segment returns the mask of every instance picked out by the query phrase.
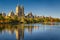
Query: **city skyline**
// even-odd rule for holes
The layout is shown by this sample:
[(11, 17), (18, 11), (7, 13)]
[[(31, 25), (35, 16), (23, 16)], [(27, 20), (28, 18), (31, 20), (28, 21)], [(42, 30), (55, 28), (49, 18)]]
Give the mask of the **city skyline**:
[[(32, 12), (33, 15), (42, 16), (49, 16), (56, 17), (60, 18), (60, 4), (59, 6), (60, 1), (58, 0), (19, 0), (19, 4), (20, 6), (23, 5), (24, 7), (24, 14), (29, 14), (27, 13)], [(18, 0), (0, 0), (0, 12), (2, 12), (2, 11), (6, 13), (7, 14), (12, 10), (13, 10), (15, 14), (16, 9), (15, 9), (18, 3)]]

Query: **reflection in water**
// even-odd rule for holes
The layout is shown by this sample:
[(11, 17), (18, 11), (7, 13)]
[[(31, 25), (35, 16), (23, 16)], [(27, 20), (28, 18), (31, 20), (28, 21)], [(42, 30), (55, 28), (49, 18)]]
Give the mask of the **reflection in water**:
[[(24, 29), (27, 28), (29, 33), (32, 33), (32, 27), (33, 29), (32, 25), (28, 26), (24, 26), (24, 24), (15, 25), (3, 24), (4, 25), (0, 24), (0, 28), (1, 30), (0, 31), (3, 35), (4, 33), (4, 32), (8, 32), (9, 34), (13, 34), (15, 31), (16, 35), (16, 40), (24, 40)], [(1, 32), (1, 31), (2, 31), (2, 32)]]
[[(52, 28), (46, 25), (32, 26), (31, 24), (27, 26), (27, 25), (24, 24), (18, 24), (18, 25), (3, 24), (4, 25), (0, 24), (0, 34), (8, 35), (7, 34), (5, 34), (6, 33), (10, 34), (10, 35), (13, 35), (15, 33), (15, 40), (24, 40), (24, 38), (25, 36), (24, 35), (26, 34), (24, 32), (25, 32), (25, 30), (30, 34), (32, 34), (32, 32), (36, 32), (37, 31), (38, 32), (39, 31), (39, 32), (45, 32), (46, 30), (50, 30), (51, 32)], [(41, 35), (39, 34), (39, 35)], [(50, 25), (51, 26), (51, 25)], [(3, 38), (3, 37), (2, 37)], [(8, 39), (8, 38), (7, 38)], [(3, 39), (2, 40), (3, 40)]]
[(6, 32), (12, 35), (15, 31), (16, 36), (16, 40), (21, 40), (19, 39), (23, 40), (24, 38), (24, 25), (23, 24), (21, 25), (10, 25), (8, 24), (4, 25), (0, 24), (1, 25), (0, 28), (0, 32), (3, 34)]
[(15, 25), (3, 24), (4, 25), (0, 24), (0, 32), (3, 34), (6, 32), (10, 34), (10, 35), (14, 34), (15, 31), (16, 36), (16, 40), (24, 40), (24, 29), (27, 28), (27, 30), (31, 35), (32, 33), (32, 29), (34, 28), (35, 29), (39, 28), (36, 26), (32, 26), (31, 24), (28, 26), (25, 25), (24, 27), (24, 24)]
[(16, 34), (16, 39), (19, 40), (21, 39), (22, 40), (24, 39), (24, 25), (21, 25), (20, 29), (19, 27), (15, 30)]

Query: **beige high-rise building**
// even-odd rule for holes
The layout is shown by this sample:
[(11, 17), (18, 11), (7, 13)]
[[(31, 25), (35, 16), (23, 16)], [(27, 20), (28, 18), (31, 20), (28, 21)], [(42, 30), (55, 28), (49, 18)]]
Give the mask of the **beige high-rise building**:
[(24, 7), (19, 5), (17, 5), (16, 10), (16, 14), (14, 15), (17, 15), (19, 17), (24, 16)]

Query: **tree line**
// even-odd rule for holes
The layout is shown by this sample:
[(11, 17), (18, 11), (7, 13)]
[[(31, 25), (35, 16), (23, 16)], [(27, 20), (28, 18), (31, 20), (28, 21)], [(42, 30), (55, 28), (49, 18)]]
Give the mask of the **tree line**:
[(0, 15), (0, 23), (37, 23), (50, 22), (60, 22), (60, 19), (58, 18), (46, 17), (42, 17), (44, 18), (40, 17), (29, 18), (27, 17), (18, 17), (16, 16), (12, 17), (8, 16), (7, 18)]

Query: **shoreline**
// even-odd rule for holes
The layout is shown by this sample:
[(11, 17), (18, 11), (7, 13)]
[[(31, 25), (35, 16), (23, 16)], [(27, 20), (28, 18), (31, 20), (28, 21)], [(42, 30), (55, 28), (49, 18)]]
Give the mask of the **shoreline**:
[[(30, 23), (18, 22), (0, 22), (0, 24), (37, 24), (37, 23)], [(60, 23), (60, 22), (42, 22), (38, 23), (38, 24), (50, 24), (54, 25), (55, 24)]]

